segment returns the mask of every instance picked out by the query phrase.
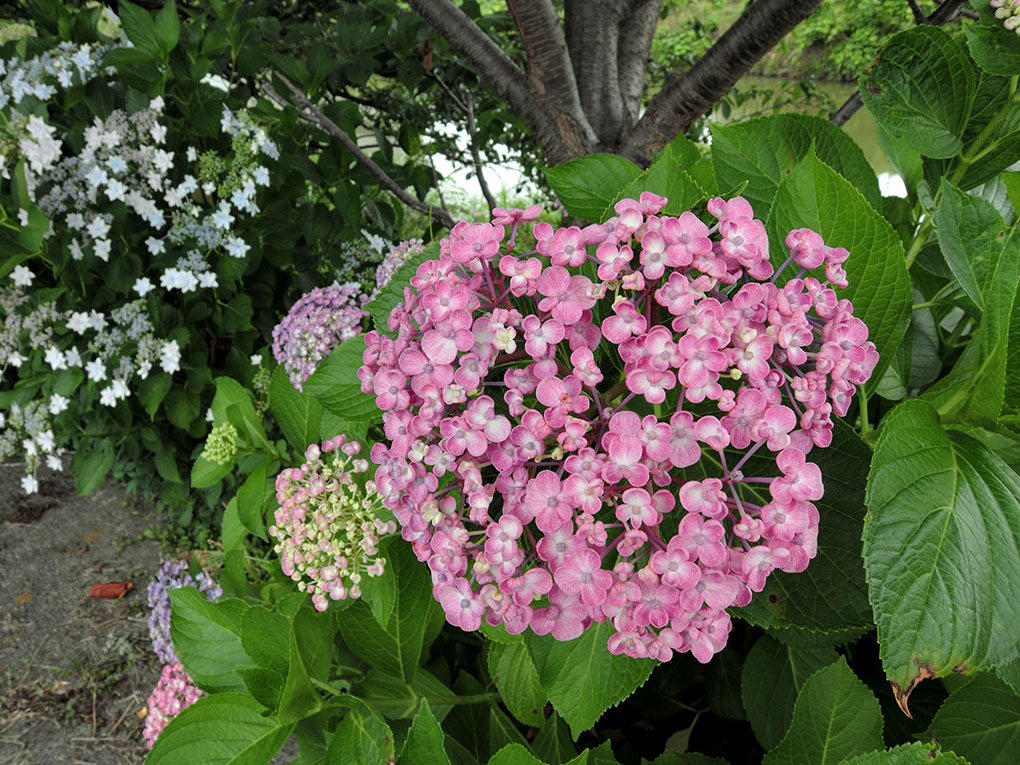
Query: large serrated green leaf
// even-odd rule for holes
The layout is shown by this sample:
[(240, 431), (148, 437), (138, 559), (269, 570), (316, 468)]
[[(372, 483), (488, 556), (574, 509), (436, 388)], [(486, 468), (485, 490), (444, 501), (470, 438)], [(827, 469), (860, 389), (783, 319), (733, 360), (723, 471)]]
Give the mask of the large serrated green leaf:
[(333, 736), (326, 753), (326, 762), (339, 764), (356, 763), (389, 763), (394, 761), (394, 737), (388, 725), (365, 708), (359, 705), (352, 708), (344, 717)]
[(842, 656), (838, 661), (817, 671), (806, 681), (797, 698), (789, 730), (780, 744), (766, 755), (763, 765), (834, 765), (849, 757), (882, 747), (883, 720), (879, 703), (871, 691), (857, 678)]
[[(837, 289), (837, 296), (851, 300), (854, 306), (854, 314), (868, 325), (870, 339), (876, 346), (881, 358), (868, 385), (876, 386), (890, 357), (900, 343), (909, 323), (912, 298), (902, 242), (888, 222), (874, 210), (854, 187), (809, 151), (780, 185), (766, 225), (770, 237), (772, 262), (778, 267), (788, 256), (783, 243), (788, 231), (808, 227), (820, 234), (828, 246), (845, 248), (850, 254), (845, 263), (849, 286), (846, 290)], [(788, 278), (784, 272), (779, 282)]]
[(966, 52), (947, 32), (937, 27), (920, 25), (892, 36), (881, 50), (875, 62), (863, 72), (859, 82), (860, 92), (865, 104), (879, 122), (894, 135), (910, 141), (922, 155), (937, 158), (953, 157), (963, 149), (963, 133), (970, 115), (975, 93), (975, 74)]
[(1012, 765), (1020, 761), (1020, 698), (1004, 683), (993, 674), (982, 674), (949, 696), (935, 715), (931, 731), (943, 745), (972, 762), (984, 765)]
[(249, 607), (245, 602), (235, 598), (222, 599), (214, 603), (208, 600), (205, 595), (192, 586), (170, 590), (171, 608), (170, 635), (176, 652), (186, 671), (198, 687), (211, 693), (225, 691), (244, 691), (244, 685), (233, 670), (255, 666), (243, 648), (240, 633), (244, 613)]
[(450, 760), (445, 750), (443, 732), (426, 699), (422, 699), (397, 760), (398, 765), (415, 765), (422, 763), (441, 765), (450, 765)]
[(690, 209), (706, 198), (707, 194), (687, 170), (701, 155), (695, 144), (681, 134), (664, 148), (651, 166), (617, 193), (611, 204), (603, 212), (597, 220), (606, 220), (615, 215), (614, 205), (619, 201), (626, 198), (638, 199), (641, 193), (646, 191), (666, 197), (668, 201), (661, 213), (665, 215), (677, 215)]
[(490, 675), (495, 683), (507, 708), (522, 723), (539, 727), (543, 726), (544, 718), (542, 712), (547, 700), (547, 696), (540, 682), (537, 669), (525, 645), (521, 643), (511, 645), (490, 642), (487, 651), (487, 661)]
[(250, 696), (239, 693), (219, 693), (200, 699), (176, 716), (161, 733), (145, 761), (147, 765), (190, 763), (202, 763), (206, 765), (256, 765), (269, 762), (289, 736), (293, 726), (279, 724), (274, 718), (262, 716), (263, 707)]
[(747, 185), (742, 194), (751, 204), (759, 218), (765, 219), (781, 183), (797, 164), (806, 156), (813, 145), (816, 155), (860, 191), (871, 206), (878, 209), (881, 199), (877, 178), (860, 147), (846, 133), (826, 119), (800, 114), (783, 114), (731, 124), (712, 126), (712, 158), (719, 187), (725, 189), (732, 188), (745, 181)]
[(385, 627), (380, 624), (369, 607), (360, 601), (355, 601), (338, 619), (339, 629), (349, 648), (365, 661), (383, 671), (402, 678), (406, 684), (413, 681), (423, 646), (425, 629), (431, 609), (439, 608), (432, 596), (429, 576), (415, 557), (408, 544), (391, 545), (389, 565), (393, 567), (396, 580), (396, 602)]
[(283, 366), (277, 367), (273, 374), (270, 385), (269, 400), (270, 409), (291, 447), (299, 454), (303, 454), (308, 445), (319, 442), (322, 418), (322, 406), (310, 392), (299, 392), (292, 384)]
[(1006, 29), (1000, 21), (989, 25), (970, 24), (964, 27), (970, 52), (978, 66), (983, 70), (991, 74), (1008, 75), (1020, 74), (1020, 39), (1014, 31)]
[(315, 397), (324, 408), (352, 423), (381, 421), (381, 412), (375, 405), (375, 396), (361, 392), (361, 383), (357, 376), (358, 369), (362, 366), (365, 347), (364, 335), (359, 335), (342, 343), (320, 364), (316, 370), (303, 384), (304, 389)]
[[(755, 594), (750, 604), (733, 612), (747, 621), (769, 628), (799, 628), (832, 635), (828, 645), (837, 645), (872, 624), (861, 554), (860, 538), (865, 510), (863, 489), (869, 466), (870, 451), (850, 427), (837, 419), (830, 447), (812, 452), (809, 459), (820, 466), (826, 493), (816, 504), (820, 514), (817, 556), (803, 573), (791, 574), (777, 571), (770, 575), (763, 592)], [(768, 502), (767, 494), (763, 494), (761, 503)], [(755, 470), (750, 462), (747, 470)]]
[(888, 750), (881, 750), (859, 755), (845, 761), (844, 765), (929, 765), (933, 763), (937, 765), (970, 765), (965, 759), (951, 752), (943, 752), (936, 745), (919, 742), (904, 744)]
[(535, 662), (539, 668), (541, 681), (555, 709), (568, 724), (575, 738), (593, 726), (606, 710), (627, 698), (646, 681), (655, 666), (655, 662), (614, 655), (608, 651), (607, 642), (611, 629), (607, 622), (590, 626), (579, 638), (564, 642), (552, 640), (548, 635), (543, 642), (551, 643), (544, 662)]
[(941, 427), (936, 410), (917, 400), (902, 403), (885, 419), (868, 480), (867, 499), (870, 512), (865, 524), (863, 553), (884, 669), (903, 707), (913, 686), (923, 678), (944, 676), (956, 669), (966, 672), (983, 671), (1017, 656), (1016, 624), (1020, 624), (1020, 477), (976, 439)]
[(545, 170), (545, 176), (560, 202), (572, 217), (598, 223), (603, 213), (617, 197), (618, 193), (641, 174), (641, 169), (630, 161), (618, 155), (602, 154), (590, 154)]
[(764, 749), (771, 749), (780, 743), (790, 725), (797, 696), (807, 679), (816, 671), (836, 661), (838, 656), (832, 648), (808, 650), (785, 645), (765, 635), (758, 640), (745, 659), (741, 679), (743, 705), (756, 737)]

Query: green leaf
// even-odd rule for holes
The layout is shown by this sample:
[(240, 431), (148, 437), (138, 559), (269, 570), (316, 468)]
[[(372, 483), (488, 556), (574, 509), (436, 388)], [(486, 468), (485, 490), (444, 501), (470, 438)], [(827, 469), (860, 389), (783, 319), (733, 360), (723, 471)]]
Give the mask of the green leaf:
[(952, 752), (943, 752), (939, 750), (936, 744), (926, 744), (921, 741), (908, 744), (904, 744), (888, 750), (871, 752), (859, 755), (845, 761), (843, 765), (928, 765), (932, 762), (936, 765), (970, 765), (967, 761)]
[(368, 604), (377, 622), (383, 627), (387, 626), (395, 604), (396, 584), (393, 568), (388, 562), (390, 558), (390, 549), (395, 545), (404, 544), (396, 536), (383, 539), (379, 546), (380, 556), (386, 559), (383, 576), (367, 576), (362, 579), (361, 586), (362, 592), (361, 601)]
[(238, 693), (223, 693), (200, 698), (174, 718), (159, 736), (145, 761), (147, 765), (187, 763), (203, 763), (209, 765), (255, 765), (269, 762), (290, 735), (293, 725), (281, 725), (272, 718), (263, 717), (263, 707), (249, 696)]
[(764, 634), (755, 644), (745, 659), (741, 681), (743, 704), (748, 719), (760, 744), (767, 750), (779, 744), (790, 725), (797, 696), (807, 679), (816, 671), (835, 662), (839, 656), (831, 649), (802, 649), (785, 645)]
[(813, 144), (816, 156), (852, 184), (873, 208), (879, 208), (881, 199), (877, 178), (860, 147), (842, 130), (826, 119), (800, 114), (783, 114), (724, 125), (712, 124), (712, 157), (719, 186), (727, 190), (745, 181), (747, 185), (742, 194), (751, 204), (758, 218), (765, 219), (779, 187), (795, 166), (807, 156)]
[(697, 146), (683, 135), (679, 135), (662, 150), (651, 166), (617, 193), (615, 198), (598, 218), (599, 222), (615, 216), (614, 204), (625, 198), (638, 199), (641, 193), (646, 191), (666, 197), (668, 201), (661, 214), (678, 215), (690, 209), (706, 198), (707, 194), (688, 172), (687, 168), (694, 164), (701, 156)]
[(362, 393), (357, 371), (361, 367), (365, 344), (364, 335), (359, 335), (342, 343), (327, 357), (304, 383), (304, 389), (316, 398), (324, 408), (340, 416), (347, 422), (381, 422), (381, 411), (376, 407), (374, 395)]
[(527, 746), (527, 741), (511, 720), (499, 707), (491, 704), (488, 708), (489, 723), (488, 727), (489, 735), (489, 751), (497, 751), (508, 744), (517, 743)]
[[(793, 575), (778, 571), (770, 575), (763, 591), (754, 595), (750, 603), (736, 612), (741, 618), (763, 627), (783, 629), (798, 628), (817, 633), (827, 633), (832, 637), (821, 644), (837, 645), (847, 639), (847, 633), (853, 634), (870, 627), (872, 620), (861, 556), (861, 534), (865, 512), (863, 489), (869, 466), (870, 451), (852, 429), (836, 419), (831, 447), (813, 451), (809, 458), (821, 468), (826, 492), (816, 504), (820, 513), (817, 556), (803, 573)], [(765, 492), (761, 499), (766, 502), (768, 496)], [(753, 463), (746, 469), (754, 470)]]
[(245, 434), (249, 443), (256, 446), (261, 446), (267, 451), (274, 452), (266, 437), (265, 432), (260, 419), (255, 411), (251, 395), (240, 383), (230, 377), (217, 377), (215, 381), (216, 393), (211, 406), (216, 424), (227, 422), (233, 424), (240, 434)]
[(639, 660), (609, 653), (606, 643), (611, 630), (607, 622), (591, 625), (579, 638), (564, 642), (552, 640), (550, 636), (539, 642), (551, 643), (545, 661), (539, 663), (540, 679), (555, 709), (569, 725), (575, 738), (593, 726), (605, 711), (628, 697), (647, 680), (656, 663), (650, 660)]
[(200, 455), (196, 459), (192, 468), (191, 479), (191, 487), (196, 488), (206, 488), (219, 482), (233, 470), (235, 464), (233, 460), (224, 464), (211, 461)]
[(347, 713), (334, 734), (327, 751), (326, 762), (339, 764), (354, 763), (388, 763), (394, 761), (394, 741), (392, 732), (384, 722), (365, 709), (356, 706)]
[(870, 512), (865, 524), (863, 553), (884, 669), (904, 710), (912, 688), (924, 678), (941, 677), (955, 670), (974, 673), (1007, 662), (1017, 655), (1016, 624), (1020, 623), (1020, 553), (1016, 540), (1020, 538), (1020, 477), (973, 437), (941, 428), (937, 412), (926, 403), (915, 400), (902, 403), (886, 417), (868, 478), (867, 499)]
[(546, 765), (542, 761), (537, 758), (523, 745), (519, 743), (510, 743), (505, 746), (495, 753), (488, 761), (489, 765)]
[[(352, 691), (366, 702), (372, 709), (390, 719), (410, 719), (417, 713), (421, 697), (450, 697), (455, 695), (453, 691), (425, 669), (419, 666), (411, 684), (406, 683), (400, 678), (375, 669), (369, 670), (363, 678), (353, 686)], [(454, 706), (449, 704), (436, 704), (434, 712), (437, 719), (443, 720)]]
[(222, 599), (213, 603), (194, 587), (184, 587), (169, 591), (172, 605), (170, 634), (175, 650), (185, 669), (198, 687), (210, 693), (226, 691), (243, 691), (245, 687), (233, 670), (255, 666), (244, 650), (240, 635), (243, 615), (249, 606), (239, 599), (233, 598)]
[(614, 202), (621, 190), (642, 174), (642, 170), (637, 165), (619, 155), (601, 154), (591, 154), (544, 170), (546, 179), (568, 213), (575, 218), (592, 222), (601, 222), (602, 213)]
[(1013, 31), (1007, 30), (1001, 22), (990, 25), (968, 24), (964, 26), (969, 50), (975, 61), (982, 70), (991, 74), (1006, 75), (1020, 74), (1020, 37)]
[(418, 765), (418, 763), (426, 763), (438, 765), (450, 765), (450, 760), (445, 750), (443, 732), (426, 699), (423, 698), (409, 730), (397, 760), (398, 765)]
[(259, 666), (274, 670), (282, 676), (286, 675), (289, 664), (290, 640), (290, 624), (286, 617), (276, 612), (268, 610), (265, 606), (256, 605), (246, 610), (242, 615), (240, 635), (243, 649), (247, 656)]
[(153, 419), (159, 406), (165, 398), (172, 385), (172, 379), (170, 375), (164, 372), (158, 372), (150, 375), (138, 384), (137, 391), (138, 397), (149, 417)]
[(397, 270), (383, 289), (378, 292), (366, 308), (372, 317), (374, 329), (382, 333), (389, 333), (387, 322), (393, 307), (404, 302), (404, 289), (410, 285), (410, 279), (415, 276), (418, 268), (421, 264), (430, 260), (436, 260), (439, 256), (439, 242), (432, 242), (422, 252), (407, 259)]
[(999, 678), (1009, 686), (1014, 692), (1020, 695), (1020, 656), (1007, 663), (996, 668), (996, 672)]
[(892, 36), (881, 50), (876, 61), (862, 73), (859, 83), (862, 99), (879, 123), (895, 136), (909, 141), (924, 157), (945, 158), (956, 156), (963, 148), (963, 133), (969, 118), (975, 95), (975, 73), (965, 51), (947, 32), (934, 26), (920, 25)]
[(393, 611), (385, 627), (379, 623), (368, 606), (357, 600), (339, 617), (338, 624), (343, 639), (351, 650), (370, 665), (390, 674), (400, 677), (407, 683), (412, 683), (423, 646), (425, 628), (430, 610), (438, 607), (433, 598), (430, 578), (416, 558), (409, 544), (391, 545), (391, 557), (388, 563), (393, 568), (396, 581), (396, 600)]
[(547, 701), (547, 697), (541, 685), (536, 667), (525, 645), (521, 643), (510, 645), (491, 642), (488, 646), (487, 654), (489, 673), (495, 683), (508, 710), (521, 722), (527, 725), (542, 727), (544, 720), (543, 709)]
[(1020, 698), (1004, 683), (993, 674), (982, 674), (949, 696), (935, 715), (931, 731), (943, 745), (972, 762), (984, 765), (1012, 765), (1020, 760)]
[(846, 758), (882, 747), (882, 733), (883, 721), (879, 703), (873, 694), (856, 676), (847, 664), (845, 658), (840, 657), (838, 661), (815, 672), (805, 683), (796, 700), (790, 728), (780, 744), (766, 755), (763, 765), (824, 765), (840, 763)]
[(836, 290), (838, 297), (848, 299), (853, 303), (855, 315), (868, 325), (870, 339), (876, 346), (881, 357), (870, 382), (877, 386), (886, 365), (902, 339), (909, 323), (912, 298), (902, 243), (890, 224), (872, 208), (856, 189), (810, 151), (780, 185), (766, 225), (770, 238), (773, 263), (778, 267), (787, 257), (783, 241), (789, 231), (806, 226), (820, 234), (828, 246), (845, 248), (850, 254), (844, 265), (848, 276), (849, 288)]
[(554, 709), (532, 742), (532, 748), (534, 752), (540, 759), (553, 765), (560, 765), (578, 756), (568, 726), (557, 714)]
[(303, 454), (309, 444), (318, 443), (322, 419), (322, 407), (318, 400), (308, 392), (299, 392), (293, 386), (283, 366), (279, 365), (271, 377), (269, 396), (269, 403), (271, 411), (289, 443), (298, 454)]
[(319, 711), (322, 707), (321, 699), (313, 687), (303, 658), (299, 650), (295, 632), (295, 625), (291, 624), (289, 632), (289, 662), (286, 680), (283, 686), (277, 716), (280, 722), (285, 724), (298, 721)]
[(125, 35), (135, 48), (151, 56), (158, 56), (160, 52), (153, 20), (149, 12), (138, 6), (125, 0), (118, 3), (118, 15)]
[(154, 31), (155, 41), (162, 52), (167, 56), (175, 48), (179, 39), (180, 24), (174, 0), (169, 0), (155, 17)]
[(78, 450), (73, 457), (70, 470), (75, 481), (76, 488), (79, 496), (88, 495), (105, 481), (106, 477), (114, 463), (114, 448), (108, 437), (92, 442), (87, 450)]
[(247, 478), (239, 489), (237, 495), (237, 504), (239, 517), (244, 526), (252, 533), (267, 542), (266, 530), (264, 521), (265, 509), (275, 495), (274, 483), (268, 476), (269, 458), (266, 458)]
[(934, 218), (940, 246), (951, 271), (979, 311), (986, 310), (984, 297), (1002, 251), (1004, 222), (999, 214), (989, 203), (978, 197), (966, 195), (943, 178), (941, 192), (941, 199)]

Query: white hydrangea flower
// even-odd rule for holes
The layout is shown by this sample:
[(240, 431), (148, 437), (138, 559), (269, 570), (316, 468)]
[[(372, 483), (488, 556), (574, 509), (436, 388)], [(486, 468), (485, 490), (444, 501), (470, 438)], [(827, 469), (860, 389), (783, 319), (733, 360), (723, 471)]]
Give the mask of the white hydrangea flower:
[(50, 398), (48, 409), (51, 415), (57, 415), (66, 410), (70, 400), (59, 394), (54, 393)]
[(54, 346), (50, 346), (45, 353), (45, 361), (50, 365), (53, 370), (62, 370), (67, 368), (66, 359), (62, 351)]
[(180, 369), (180, 357), (181, 359), (180, 349), (176, 340), (172, 340), (163, 343), (160, 350), (160, 364), (163, 371), (172, 374)]
[(17, 265), (9, 275), (16, 286), (25, 287), (30, 286), (34, 278), (34, 274), (26, 267), (22, 265)]
[(86, 371), (89, 381), (97, 382), (105, 380), (107, 376), (106, 368), (101, 359), (94, 359), (86, 364)]
[(38, 483), (34, 475), (28, 474), (21, 479), (21, 485), (24, 491), (29, 494), (36, 493), (38, 490)]
[(57, 471), (63, 471), (63, 464), (59, 456), (53, 455), (52, 454), (47, 456), (46, 461), (47, 466), (52, 470)]
[(140, 296), (144, 297), (149, 292), (155, 288), (149, 279), (144, 277), (136, 280), (133, 288)]

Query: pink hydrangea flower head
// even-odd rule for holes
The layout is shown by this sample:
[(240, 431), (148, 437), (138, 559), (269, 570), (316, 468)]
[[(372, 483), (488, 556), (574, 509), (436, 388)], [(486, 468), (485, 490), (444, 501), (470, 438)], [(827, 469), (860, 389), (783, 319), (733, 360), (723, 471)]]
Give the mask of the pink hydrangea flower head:
[(171, 664), (164, 665), (158, 682), (148, 700), (143, 734), (147, 749), (151, 749), (167, 724), (181, 712), (206, 694), (195, 686), (179, 661), (175, 661)]

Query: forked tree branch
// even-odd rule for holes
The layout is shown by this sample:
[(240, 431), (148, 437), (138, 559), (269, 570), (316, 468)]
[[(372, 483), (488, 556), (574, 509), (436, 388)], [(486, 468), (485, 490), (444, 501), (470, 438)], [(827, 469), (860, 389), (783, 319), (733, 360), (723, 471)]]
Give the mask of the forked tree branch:
[(408, 4), (438, 33), (471, 62), (479, 72), (522, 120), (544, 151), (549, 164), (556, 164), (588, 153), (595, 142), (590, 128), (563, 109), (560, 105), (549, 100), (544, 93), (531, 86), (528, 78), (495, 42), (491, 39), (458, 7), (449, 0), (408, 0)]
[(822, 0), (756, 0), (686, 73), (669, 75), (664, 87), (652, 100), (643, 116), (624, 139), (620, 153), (641, 164), (647, 164), (655, 153), (678, 134), (686, 131), (695, 120), (704, 114), (758, 61), (790, 31), (817, 9)]
[[(353, 139), (310, 101), (302, 90), (296, 86), (280, 72), (274, 72), (275, 76), (285, 85), (299, 105), (299, 114), (306, 121), (315, 125), (336, 139), (363, 165), (379, 180), (381, 184), (405, 205), (430, 217), (444, 227), (451, 228), (456, 224), (453, 216), (445, 209), (424, 203), (411, 195), (397, 183), (362, 150)], [(268, 98), (281, 106), (285, 107), (292, 104), (277, 93), (272, 84), (267, 82), (262, 87)]]
[[(953, 20), (963, 13), (966, 0), (946, 0), (927, 17), (923, 14), (913, 0), (909, 0), (916, 21), (920, 13), (920, 19), (916, 23), (937, 26), (943, 25)], [(843, 126), (863, 105), (863, 101), (859, 91), (855, 90), (840, 107), (831, 114), (829, 118), (836, 126)]]

